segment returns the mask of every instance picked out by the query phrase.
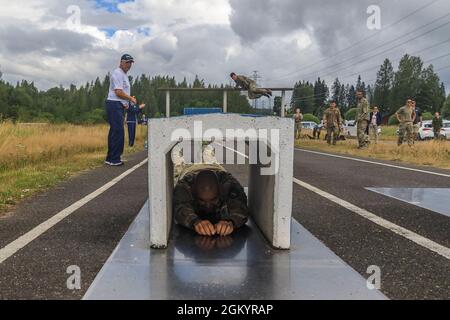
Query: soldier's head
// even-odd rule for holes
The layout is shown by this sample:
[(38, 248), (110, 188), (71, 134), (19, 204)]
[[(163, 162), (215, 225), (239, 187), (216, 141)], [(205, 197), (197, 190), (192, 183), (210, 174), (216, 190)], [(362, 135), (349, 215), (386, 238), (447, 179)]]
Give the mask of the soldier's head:
[(440, 112), (436, 112), (435, 115), (436, 118), (439, 118), (440, 116)]
[(330, 107), (332, 108), (336, 108), (337, 107), (337, 103), (336, 100), (332, 100), (330, 103)]
[(237, 78), (237, 77), (236, 73), (232, 72), (230, 75), (230, 77), (234, 80), (238, 79)]
[(410, 107), (413, 107), (414, 100), (412, 98), (408, 98), (406, 102), (406, 105)]
[(358, 89), (356, 92), (356, 95), (358, 99), (362, 99), (364, 96), (364, 91), (362, 89)]
[(219, 203), (219, 182), (217, 177), (214, 172), (209, 170), (205, 170), (200, 172), (196, 177), (194, 185), (194, 195), (199, 205), (205, 209), (210, 210), (214, 209)]

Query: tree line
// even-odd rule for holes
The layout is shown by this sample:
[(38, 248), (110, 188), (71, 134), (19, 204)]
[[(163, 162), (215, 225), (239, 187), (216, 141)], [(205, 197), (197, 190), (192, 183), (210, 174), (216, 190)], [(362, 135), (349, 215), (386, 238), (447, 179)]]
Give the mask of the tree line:
[[(336, 100), (343, 114), (356, 107), (356, 90), (363, 89), (372, 106), (377, 105), (384, 115), (392, 115), (399, 107), (403, 106), (407, 98), (413, 97), (423, 112), (431, 112), (440, 111), (446, 119), (450, 117), (450, 95), (446, 98), (445, 88), (432, 64), (426, 67), (420, 57), (405, 55), (400, 61), (396, 72), (390, 59), (385, 59), (378, 72), (374, 86), (367, 85), (359, 75), (355, 84), (342, 83), (337, 77), (330, 88), (320, 77), (314, 83), (300, 80), (295, 83), (291, 103), (292, 111), (299, 106), (304, 114), (311, 114), (319, 118), (327, 107), (329, 99)], [(106, 121), (105, 101), (109, 86), (109, 74), (102, 79), (98, 78), (79, 87), (72, 85), (68, 88), (61, 86), (42, 91), (38, 90), (33, 83), (24, 80), (14, 85), (2, 80), (0, 71), (0, 120), (5, 119), (22, 122), (85, 123), (98, 123)], [(185, 78), (180, 83), (173, 77), (160, 75), (152, 77), (143, 74), (135, 78), (130, 77), (132, 94), (138, 98), (140, 103), (146, 103), (144, 113), (149, 117), (160, 117), (165, 115), (165, 93), (156, 89), (163, 87), (188, 88), (224, 88), (224, 84), (218, 85), (207, 84), (197, 76), (191, 84)], [(182, 115), (184, 107), (222, 107), (222, 92), (208, 91), (206, 92), (171, 92), (171, 115)], [(253, 109), (245, 96), (236, 91), (228, 94), (229, 112), (242, 113), (259, 113)], [(273, 112), (279, 115), (281, 108), (281, 97), (274, 100)]]
[[(14, 121), (27, 122), (76, 123), (74, 124), (88, 123), (92, 124), (106, 121), (105, 102), (109, 87), (109, 74), (102, 79), (98, 78), (79, 87), (72, 85), (68, 88), (61, 86), (42, 91), (38, 90), (33, 83), (25, 80), (13, 85), (0, 79), (0, 120), (7, 119)], [(144, 113), (149, 117), (160, 117), (165, 115), (165, 93), (156, 89), (163, 87), (190, 88), (223, 88), (225, 85), (206, 85), (204, 81), (196, 76), (192, 83), (188, 83), (184, 78), (182, 82), (177, 82), (174, 77), (164, 76), (158, 76), (150, 77), (144, 74), (135, 78), (130, 77), (131, 89), (132, 94), (138, 98), (138, 103), (146, 103)], [(205, 92), (171, 92), (171, 115), (182, 115), (184, 107), (221, 107), (223, 96), (222, 92), (209, 91)], [(237, 92), (228, 92), (228, 111), (238, 113), (253, 113), (246, 97)]]
[(300, 81), (295, 84), (291, 102), (292, 109), (299, 107), (304, 114), (308, 113), (320, 117), (327, 106), (329, 100), (335, 100), (340, 108), (343, 114), (356, 107), (356, 91), (360, 89), (364, 91), (372, 106), (378, 106), (384, 115), (391, 115), (404, 105), (406, 100), (410, 97), (415, 99), (419, 108), (424, 112), (432, 113), (439, 111), (446, 117), (450, 117), (450, 95), (446, 98), (445, 86), (434, 69), (433, 64), (426, 67), (420, 57), (405, 55), (399, 62), (398, 68), (395, 72), (392, 63), (389, 59), (385, 59), (378, 72), (374, 86), (367, 85), (359, 75), (355, 84), (344, 84), (337, 77), (329, 89), (324, 81), (319, 78), (313, 83), (308, 81)]

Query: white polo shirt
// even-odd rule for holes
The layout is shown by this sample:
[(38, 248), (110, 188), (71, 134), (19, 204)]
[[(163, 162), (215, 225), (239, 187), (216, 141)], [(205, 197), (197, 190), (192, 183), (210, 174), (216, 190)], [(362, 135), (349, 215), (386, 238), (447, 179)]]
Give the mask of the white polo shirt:
[(122, 89), (125, 93), (129, 95), (131, 94), (130, 85), (129, 79), (126, 73), (119, 67), (120, 68), (115, 69), (111, 75), (110, 78), (110, 83), (108, 96), (106, 100), (119, 101), (126, 105), (130, 101), (122, 99), (117, 96), (114, 90), (118, 89)]

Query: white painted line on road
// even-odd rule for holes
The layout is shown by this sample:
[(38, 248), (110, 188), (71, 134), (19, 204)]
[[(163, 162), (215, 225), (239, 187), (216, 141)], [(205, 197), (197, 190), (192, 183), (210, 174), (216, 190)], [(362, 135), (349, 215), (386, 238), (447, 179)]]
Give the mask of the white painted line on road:
[(450, 249), (435, 242), (416, 233), (388, 221), (364, 209), (358, 207), (350, 203), (300, 180), (293, 178), (294, 182), (300, 186), (321, 196), (353, 212), (369, 220), (374, 223), (391, 231), (411, 241), (436, 253), (450, 260)]
[(321, 155), (338, 158), (349, 160), (357, 161), (367, 163), (379, 165), (389, 167), (406, 170), (412, 171), (429, 174), (446, 177), (450, 178), (450, 175), (448, 174), (439, 173), (430, 171), (411, 168), (400, 166), (383, 163), (367, 160), (360, 159), (351, 157), (342, 156), (326, 153), (308, 150), (303, 149), (295, 148), (296, 151), (298, 151), (316, 154)]
[[(374, 223), (408, 239), (409, 240), (438, 254), (450, 260), (450, 249), (420, 235), (386, 220), (364, 209), (358, 207), (348, 202), (315, 187), (294, 177), (293, 182), (308, 190), (309, 190), (343, 207), (369, 220)], [(420, 170), (403, 167), (398, 167), (398, 168), (416, 171), (421, 171), (434, 174), (443, 175), (436, 173)], [(233, 149), (227, 147), (219, 143), (216, 143), (243, 156), (248, 158), (247, 156)], [(341, 158), (372, 163), (371, 161), (357, 159), (345, 157)], [(373, 162), (375, 164), (385, 165), (395, 167), (396, 166)], [(311, 151), (306, 151), (307, 152), (317, 153), (321, 154), (322, 153)], [(324, 155), (335, 156), (324, 153)], [(300, 149), (295, 149), (301, 151), (305, 151)], [(340, 155), (335, 157), (341, 157)]]
[(101, 187), (70, 206), (64, 209), (47, 220), (2, 248), (0, 251), (0, 263), (4, 262), (7, 259), (23, 248), (41, 235), (78, 209), (84, 205), (109, 189), (140, 167), (147, 163), (148, 159), (146, 159), (123, 173)]

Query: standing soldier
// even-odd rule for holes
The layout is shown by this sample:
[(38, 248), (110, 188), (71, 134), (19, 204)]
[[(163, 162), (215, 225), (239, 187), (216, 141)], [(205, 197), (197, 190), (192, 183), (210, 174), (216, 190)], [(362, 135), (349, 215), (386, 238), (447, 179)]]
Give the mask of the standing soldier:
[(439, 139), (440, 135), (440, 130), (442, 129), (443, 125), (443, 121), (441, 117), (439, 112), (437, 112), (436, 111), (435, 116), (432, 121), (432, 125), (434, 134), (434, 139)]
[(364, 96), (364, 90), (358, 89), (356, 94), (357, 98), (357, 112), (356, 117), (357, 129), (358, 145), (358, 149), (365, 148), (369, 145), (369, 137), (366, 132), (367, 132), (368, 127), (370, 119), (370, 113), (368, 100)]
[(243, 89), (248, 90), (248, 95), (249, 99), (257, 99), (263, 96), (270, 98), (272, 96), (272, 92), (270, 89), (258, 88), (256, 86), (256, 82), (252, 79), (249, 78), (242, 75), (236, 75), (234, 72), (230, 74), (230, 77), (234, 80), (236, 84), (236, 88), (240, 88)]
[(295, 139), (299, 139), (301, 135), (302, 123), (303, 118), (303, 114), (301, 112), (300, 108), (297, 108), (295, 113), (294, 113), (293, 117), (295, 121)]
[(337, 107), (336, 101), (332, 101), (329, 108), (325, 110), (323, 117), (324, 128), (325, 127), (327, 131), (327, 142), (330, 146), (331, 142), (331, 138), (333, 137), (333, 145), (336, 145), (336, 141), (337, 141), (342, 123), (342, 119), (340, 111)]
[(413, 105), (413, 100), (408, 98), (407, 104), (399, 109), (396, 113), (396, 117), (400, 124), (399, 128), (398, 147), (402, 144), (406, 138), (409, 146), (412, 146), (414, 144), (413, 131), (413, 122), (415, 118), (415, 111)]

